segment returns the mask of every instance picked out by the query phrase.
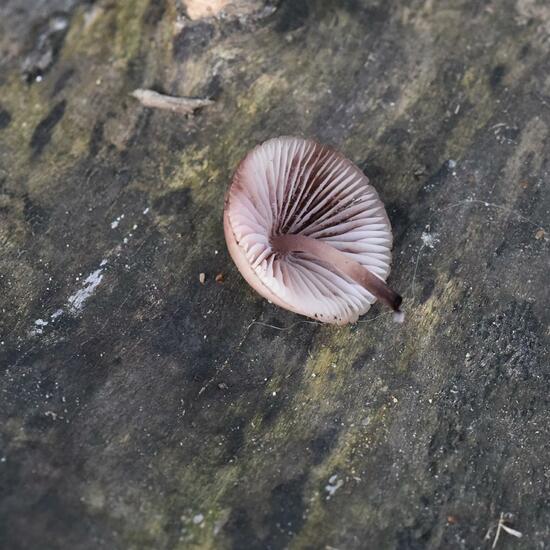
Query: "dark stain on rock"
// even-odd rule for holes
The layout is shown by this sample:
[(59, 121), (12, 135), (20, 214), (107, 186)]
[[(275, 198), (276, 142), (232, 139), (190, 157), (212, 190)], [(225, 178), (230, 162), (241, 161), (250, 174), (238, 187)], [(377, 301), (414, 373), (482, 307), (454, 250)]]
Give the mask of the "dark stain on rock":
[(192, 203), (192, 196), (189, 188), (185, 188), (167, 193), (157, 198), (153, 202), (153, 206), (154, 210), (163, 215), (174, 215), (181, 214), (181, 212), (189, 207)]
[(330, 428), (312, 439), (309, 444), (312, 456), (312, 463), (315, 465), (322, 463), (329, 454), (336, 444), (339, 432), (338, 428)]
[(45, 146), (50, 142), (54, 128), (59, 123), (63, 116), (66, 108), (66, 101), (63, 100), (56, 104), (47, 116), (41, 120), (35, 129), (31, 138), (30, 145), (33, 156), (39, 156), (42, 152)]
[[(74, 350), (67, 345), (61, 345), (57, 351), (62, 356), (65, 352), (66, 362), (79, 368), (68, 369), (63, 378), (63, 383), (72, 388), (77, 383), (81, 386), (84, 393), (82, 399), (83, 403), (89, 400), (93, 401), (94, 395), (103, 388), (112, 373), (111, 366), (108, 357), (116, 354), (116, 342), (120, 335), (120, 329), (111, 335), (103, 335), (98, 332), (98, 336), (93, 337), (80, 344), (78, 351), (80, 357), (73, 359)], [(78, 321), (68, 320), (69, 326), (73, 327), (69, 330), (75, 330), (78, 325)], [(120, 366), (114, 360), (112, 366)]]
[(515, 141), (519, 135), (520, 133), (520, 129), (516, 127), (507, 127), (502, 131), (501, 136), (510, 141)]
[(92, 130), (88, 147), (89, 153), (91, 157), (95, 157), (99, 151), (103, 140), (103, 136), (104, 122), (101, 120), (97, 120)]
[(24, 208), (24, 218), (31, 227), (33, 233), (43, 230), (49, 218), (47, 212), (40, 206), (31, 200), (27, 193), (23, 196)]
[(277, 397), (270, 397), (265, 406), (265, 411), (262, 417), (262, 424), (267, 427), (273, 424), (280, 412), (284, 410), (285, 406), (285, 401), (277, 393)]
[(285, 33), (296, 30), (305, 25), (309, 15), (309, 2), (306, 0), (285, 0), (278, 10), (278, 19), (275, 28), (276, 32)]
[(125, 79), (127, 83), (128, 88), (131, 89), (139, 88), (143, 81), (144, 67), (146, 66), (146, 62), (143, 54), (137, 54), (136, 56), (129, 60), (126, 69), (126, 75)]
[[(161, 336), (154, 339), (151, 344), (153, 349), (162, 356), (174, 355), (178, 357), (185, 356), (184, 352), (181, 348), (181, 337), (182, 331), (185, 326), (185, 318), (180, 318), (181, 313), (190, 315), (190, 304), (169, 299), (163, 314), (152, 323), (153, 330)], [(193, 338), (192, 346), (190, 341), (185, 352), (190, 353), (197, 353), (200, 348), (200, 342), (197, 338)], [(195, 373), (190, 372), (189, 377), (194, 380)], [(189, 375), (186, 371), (185, 376)]]
[(214, 359), (214, 353), (211, 353), (208, 348), (204, 348), (205, 355), (200, 359), (204, 359), (189, 366), (185, 373), (186, 377), (197, 385), (199, 389), (208, 384), (211, 379), (216, 375), (216, 369), (211, 360)]
[(384, 177), (385, 173), (383, 168), (375, 163), (370, 161), (368, 159), (359, 165), (360, 169), (364, 172), (371, 182), (375, 187), (377, 181), (381, 181)]
[(446, 160), (433, 175), (429, 177), (425, 184), (420, 188), (417, 194), (417, 200), (424, 199), (424, 198), (435, 190), (439, 189), (441, 185), (445, 182), (451, 172), (450, 164)]
[(225, 450), (226, 456), (228, 459), (232, 459), (236, 458), (243, 447), (245, 443), (244, 433), (244, 429), (248, 421), (243, 417), (238, 417), (232, 424), (226, 434), (227, 444)]
[(143, 21), (146, 25), (155, 26), (159, 23), (163, 16), (166, 10), (166, 4), (165, 0), (151, 0), (143, 16)]
[(294, 478), (277, 485), (271, 492), (269, 501), (270, 505), (270, 511), (267, 521), (267, 525), (270, 531), (266, 541), (267, 548), (285, 548), (293, 533), (299, 530), (303, 523), (303, 514), (305, 506), (303, 497), (304, 487), (308, 477), (304, 474), (301, 474)]
[(210, 79), (207, 85), (203, 95), (208, 98), (214, 100), (218, 99), (221, 94), (223, 90), (222, 82), (220, 75), (216, 74)]
[(10, 124), (12, 119), (11, 115), (7, 110), (0, 108), (0, 130), (7, 128)]
[(25, 421), (25, 429), (29, 431), (35, 431), (43, 433), (53, 426), (54, 422), (55, 424), (56, 417), (48, 415), (45, 415), (43, 411), (38, 411), (28, 416)]
[(383, 141), (388, 145), (395, 148), (400, 148), (409, 143), (410, 139), (410, 135), (406, 128), (394, 127), (384, 134)]
[(214, 36), (215, 31), (214, 26), (206, 22), (201, 21), (191, 25), (185, 26), (183, 30), (176, 36), (173, 42), (173, 54), (176, 61), (183, 62), (193, 55), (197, 55), (207, 47)]
[(370, 9), (362, 6), (360, 0), (342, 0), (337, 4), (352, 14), (357, 15), (363, 8), (363, 11), (367, 11)]
[(489, 83), (491, 88), (495, 90), (499, 87), (503, 79), (506, 72), (506, 68), (505, 65), (499, 64), (492, 69), (489, 79)]
[(393, 244), (393, 248), (395, 249), (399, 248), (402, 243), (411, 224), (410, 209), (396, 202), (387, 203), (386, 210), (391, 223), (394, 237)]
[(523, 60), (530, 54), (531, 50), (531, 44), (527, 42), (522, 47), (518, 55), (518, 60), (522, 61)]
[(500, 257), (506, 249), (508, 245), (507, 241), (506, 240), (502, 240), (501, 242), (496, 249), (495, 248), (494, 254), (496, 257)]
[[(366, 7), (362, 11), (362, 20), (369, 23), (369, 25), (386, 23), (388, 20), (393, 10), (390, 3), (378, 2)], [(354, 11), (358, 11), (358, 6), (355, 0), (348, 0), (345, 4), (348, 8), (348, 10)]]
[[(382, 95), (381, 100), (384, 104), (396, 103), (399, 99), (401, 95), (401, 91), (392, 86), (388, 86), (388, 88), (384, 91)], [(388, 131), (391, 131), (392, 127), (388, 127)]]
[(371, 348), (367, 348), (364, 352), (359, 355), (352, 365), (352, 370), (358, 371), (363, 369), (373, 354), (373, 350)]
[(422, 288), (421, 294), (419, 300), (420, 304), (423, 304), (429, 299), (433, 292), (435, 286), (435, 282), (433, 278), (427, 278)]
[[(154, 109), (144, 109), (139, 116), (135, 124), (134, 129), (128, 140), (125, 148), (121, 155), (121, 160), (130, 165), (138, 165), (148, 153), (151, 150), (149, 141), (145, 138), (148, 134)], [(115, 113), (108, 113), (104, 120), (108, 120), (110, 116), (116, 116)]]
[[(17, 365), (18, 361), (21, 357), (21, 351), (9, 342), (6, 342), (0, 349), (0, 373), (4, 374), (5, 371)], [(5, 277), (0, 279), (0, 295), (9, 296), (8, 292), (8, 288), (6, 284), (1, 282), (3, 278), (5, 281)], [(0, 213), (2, 213), (2, 209), (0, 207)]]
[(68, 68), (62, 72), (55, 82), (51, 93), (51, 97), (53, 97), (63, 90), (66, 85), (73, 76), (75, 74), (75, 70), (72, 68)]
[(265, 550), (265, 545), (257, 537), (250, 517), (246, 509), (240, 505), (232, 508), (228, 521), (223, 531), (231, 538), (231, 550), (241, 550), (245, 548), (252, 550)]
[(452, 278), (453, 277), (459, 273), (460, 273), (462, 269), (462, 265), (460, 259), (456, 258), (451, 261), (449, 268), (449, 274)]
[(425, 524), (424, 522), (418, 521), (417, 524), (411, 527), (405, 527), (397, 532), (397, 550), (423, 550), (428, 547), (432, 532), (430, 526)]

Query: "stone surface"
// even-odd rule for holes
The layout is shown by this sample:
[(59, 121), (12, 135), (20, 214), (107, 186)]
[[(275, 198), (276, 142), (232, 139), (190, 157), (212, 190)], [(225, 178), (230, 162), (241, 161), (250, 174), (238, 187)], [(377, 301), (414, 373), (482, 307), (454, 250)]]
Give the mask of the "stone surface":
[[(182, 2), (138, 0), (55, 1), (7, 0), (0, 8), (0, 543), (4, 549), (52, 548), (388, 549), (490, 548), (501, 512), (523, 538), (501, 533), (497, 548), (547, 548), (550, 540), (548, 236), (550, 232), (550, 7), (535, 0), (310, 0), (281, 0), (252, 15), (188, 20)], [(391, 284), (404, 295), (407, 321), (400, 327), (377, 305), (357, 325), (339, 328), (311, 323), (260, 300), (242, 280), (225, 251), (221, 218), (223, 196), (237, 161), (257, 142), (282, 133), (312, 136), (337, 147), (366, 171), (388, 206), (396, 237)], [(138, 87), (169, 94), (215, 98), (216, 103), (190, 118), (144, 108), (128, 94)]]

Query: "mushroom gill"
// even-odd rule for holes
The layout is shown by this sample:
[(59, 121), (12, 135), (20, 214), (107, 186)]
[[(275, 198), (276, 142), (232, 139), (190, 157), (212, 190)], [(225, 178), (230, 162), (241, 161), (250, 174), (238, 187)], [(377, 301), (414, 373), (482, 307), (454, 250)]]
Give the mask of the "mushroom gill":
[(224, 230), (229, 251), (238, 268), (250, 285), (265, 298), (286, 309), (324, 322), (342, 324), (356, 321), (378, 298), (397, 312), (396, 319), (403, 320), (400, 310), (401, 298), (385, 282), (390, 270), (392, 238), (391, 227), (382, 202), (364, 174), (352, 163), (335, 150), (314, 141), (291, 137), (283, 137), (269, 140), (250, 151), (239, 164), (226, 197), (224, 211)]

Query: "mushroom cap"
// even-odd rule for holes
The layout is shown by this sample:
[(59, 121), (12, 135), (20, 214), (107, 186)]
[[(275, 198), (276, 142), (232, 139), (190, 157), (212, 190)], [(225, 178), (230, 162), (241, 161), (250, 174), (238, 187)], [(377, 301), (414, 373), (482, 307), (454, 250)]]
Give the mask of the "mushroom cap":
[(283, 234), (299, 234), (320, 240), (339, 250), (383, 280), (387, 278), (390, 270), (392, 239), (391, 226), (383, 204), (368, 179), (359, 168), (337, 151), (311, 140), (293, 137), (281, 137), (268, 140), (250, 151), (238, 166), (225, 199), (224, 214), (224, 232), (229, 251), (239, 270), (249, 284), (262, 296), (285, 309), (328, 323), (344, 324), (355, 321), (370, 308), (377, 298), (362, 286), (326, 262), (305, 252), (280, 253), (273, 249), (270, 238)]

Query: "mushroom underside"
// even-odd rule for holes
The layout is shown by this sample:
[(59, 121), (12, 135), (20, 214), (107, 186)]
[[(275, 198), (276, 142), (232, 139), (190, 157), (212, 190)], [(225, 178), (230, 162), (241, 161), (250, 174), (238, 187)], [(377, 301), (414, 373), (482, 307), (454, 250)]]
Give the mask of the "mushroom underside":
[(390, 224), (382, 202), (364, 174), (352, 163), (336, 151), (312, 141), (298, 138), (275, 138), (251, 150), (238, 167), (227, 195), (224, 214), (224, 227), (229, 250), (241, 273), (254, 289), (269, 300), (287, 309), (326, 322), (342, 324), (356, 321), (378, 298), (397, 312), (402, 299), (384, 283), (390, 268), (392, 237)]
[(398, 313), (403, 298), (389, 287), (384, 280), (374, 274), (367, 268), (347, 256), (342, 252), (323, 241), (302, 235), (285, 234), (272, 237), (271, 242), (275, 253), (284, 254), (300, 252), (312, 255), (317, 261), (327, 263), (330, 267), (351, 279), (362, 286), (377, 298)]

